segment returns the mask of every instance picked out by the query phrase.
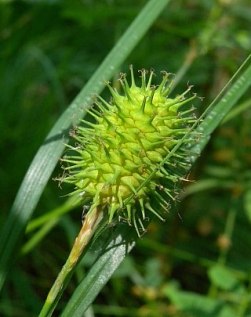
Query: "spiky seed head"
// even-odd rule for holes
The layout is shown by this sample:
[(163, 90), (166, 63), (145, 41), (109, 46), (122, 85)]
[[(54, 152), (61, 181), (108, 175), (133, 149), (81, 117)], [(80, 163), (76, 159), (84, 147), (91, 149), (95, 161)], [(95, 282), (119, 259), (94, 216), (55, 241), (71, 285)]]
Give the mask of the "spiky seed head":
[(168, 154), (183, 137), (184, 142), (189, 142), (189, 138), (184, 138), (195, 119), (187, 109), (182, 111), (182, 106), (194, 98), (195, 96), (185, 98), (190, 88), (183, 93), (173, 98), (168, 97), (172, 83), (168, 73), (163, 73), (163, 79), (159, 86), (151, 85), (154, 74), (151, 70), (148, 77), (145, 70), (141, 70), (141, 86), (136, 86), (132, 67), (130, 67), (131, 82), (130, 87), (125, 76), (121, 76), (120, 81), (123, 91), (122, 95), (108, 84), (112, 99), (109, 103), (99, 96), (95, 106), (87, 112), (93, 116), (95, 123), (83, 120), (82, 126), (76, 128), (72, 136), (78, 143), (74, 149), (75, 153), (70, 156), (65, 156), (63, 160), (69, 164), (66, 168), (67, 174), (64, 181), (75, 185), (74, 193), (80, 196), (84, 204), (88, 203), (91, 206), (89, 212), (98, 206), (107, 213), (109, 222), (115, 219), (126, 219), (130, 224), (134, 224), (139, 233), (139, 227), (144, 230), (142, 219), (144, 220), (148, 211), (163, 219), (160, 210), (166, 210), (168, 206), (166, 200), (173, 198), (171, 185), (179, 180), (179, 171), (186, 166), (187, 162), (185, 157), (186, 153), (178, 150), (172, 155), (172, 159), (165, 161)]

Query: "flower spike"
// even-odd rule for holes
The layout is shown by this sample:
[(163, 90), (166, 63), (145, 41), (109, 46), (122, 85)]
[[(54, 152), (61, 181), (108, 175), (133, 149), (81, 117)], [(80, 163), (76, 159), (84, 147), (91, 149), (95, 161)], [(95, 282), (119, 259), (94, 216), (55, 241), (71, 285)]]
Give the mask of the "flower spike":
[(76, 147), (69, 146), (71, 154), (64, 159), (67, 173), (63, 178), (64, 182), (73, 184), (75, 188), (73, 194), (80, 195), (84, 205), (87, 201), (90, 206), (88, 213), (97, 208), (106, 216), (109, 223), (122, 219), (134, 226), (138, 234), (145, 231), (145, 222), (149, 215), (152, 214), (163, 220), (170, 201), (176, 199), (173, 189), (178, 181), (184, 177), (181, 172), (187, 164), (187, 153), (183, 148), (174, 150), (180, 141), (185, 145), (194, 140), (195, 134), (189, 132), (196, 119), (193, 115), (194, 111), (193, 106), (186, 106), (190, 101), (194, 99), (195, 95), (186, 97), (193, 86), (189, 86), (185, 92), (173, 98), (168, 97), (173, 83), (169, 74), (163, 71), (163, 77), (160, 84), (156, 85), (153, 81), (155, 73), (151, 69), (149, 73), (144, 69), (140, 71), (141, 86), (137, 86), (134, 76), (133, 67), (130, 66), (131, 84), (128, 83), (125, 75), (121, 75), (119, 80), (124, 94), (121, 94), (107, 82), (112, 97), (110, 102), (105, 101), (102, 97), (98, 97), (92, 109), (88, 111), (94, 122), (82, 121), (84, 125), (74, 129), (73, 137), (78, 143)]

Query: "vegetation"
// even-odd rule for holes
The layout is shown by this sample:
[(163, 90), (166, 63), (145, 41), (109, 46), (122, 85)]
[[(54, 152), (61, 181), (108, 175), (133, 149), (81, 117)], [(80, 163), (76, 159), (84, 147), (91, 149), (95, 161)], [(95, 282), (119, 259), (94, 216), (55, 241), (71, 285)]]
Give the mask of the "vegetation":
[(73, 190), (71, 186), (61, 185), (53, 179), (62, 174), (61, 164), (55, 165), (64, 152), (64, 143), (68, 142), (70, 128), (79, 122), (96, 94), (101, 93), (106, 100), (108, 91), (101, 92), (109, 79), (115, 86), (120, 72), (128, 72), (128, 66), (132, 64), (135, 69), (155, 69), (156, 74), (163, 70), (176, 74), (174, 96), (186, 90), (190, 84), (199, 97), (194, 103), (199, 120), (197, 130), (200, 135), (195, 145), (190, 149), (192, 168), (187, 169), (188, 181), (181, 184), (181, 190), (164, 222), (153, 217), (141, 239), (126, 223), (112, 223), (99, 229), (55, 308), (54, 316), (108, 316), (251, 317), (250, 277), (251, 221), (251, 109), (250, 85), (251, 81), (251, 12), (248, 0), (174, 1), (90, 0), (54, 1), (0, 1), (0, 23), (1, 115), (0, 124), (2, 135), (0, 145), (2, 156), (0, 174), (1, 209), (0, 222), (0, 285), (1, 291), (0, 316), (38, 316), (49, 290), (66, 260), (81, 226), (82, 206), (67, 194)]

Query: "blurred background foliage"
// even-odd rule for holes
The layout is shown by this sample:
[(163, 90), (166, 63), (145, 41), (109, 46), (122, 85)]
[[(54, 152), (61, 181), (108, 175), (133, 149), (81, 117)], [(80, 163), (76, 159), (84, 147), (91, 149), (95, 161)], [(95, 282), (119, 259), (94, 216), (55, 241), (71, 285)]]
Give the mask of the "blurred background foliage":
[[(186, 183), (175, 208), (171, 210), (165, 223), (155, 221), (98, 297), (85, 316), (157, 316), (202, 317), (206, 316), (232, 317), (251, 316), (251, 233), (251, 95), (249, 91), (213, 136), (209, 144), (191, 172), (190, 182)], [(0, 178), (1, 207), (0, 222), (4, 222), (23, 177), (32, 159), (47, 133), (59, 116), (79, 91), (142, 7), (146, 1), (120, 0), (40, 0), (21, 1), (0, 1), (0, 145), (1, 155)], [(187, 83), (195, 85), (195, 91), (205, 99), (197, 105), (200, 114), (229, 79), (251, 50), (251, 9), (249, 0), (181, 0), (171, 2), (119, 71), (128, 71), (128, 65), (133, 64), (135, 69), (154, 68), (157, 74), (162, 70), (178, 74), (180, 82), (174, 93), (183, 91)], [(81, 212), (80, 208), (61, 217), (53, 229), (36, 241), (28, 244), (34, 233), (33, 229), (27, 230), (23, 248), (7, 282), (0, 303), (0, 316), (36, 316), (53, 281), (68, 254), (72, 242), (80, 226)], [(65, 200), (64, 194), (68, 192), (67, 188), (62, 189), (51, 179), (44, 193), (34, 217), (60, 209)], [(92, 261), (90, 252), (70, 284), (61, 304), (63, 305)], [(54, 176), (60, 173), (59, 165)]]

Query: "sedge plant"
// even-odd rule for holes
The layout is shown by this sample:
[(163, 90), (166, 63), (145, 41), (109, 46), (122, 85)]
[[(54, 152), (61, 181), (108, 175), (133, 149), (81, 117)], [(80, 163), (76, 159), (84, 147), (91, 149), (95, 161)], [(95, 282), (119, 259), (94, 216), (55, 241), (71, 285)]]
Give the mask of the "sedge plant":
[(84, 216), (83, 225), (71, 251), (68, 259), (48, 295), (40, 316), (46, 316), (50, 315), (83, 252), (102, 220), (107, 224), (122, 221), (127, 222), (129, 226), (134, 227), (139, 237), (145, 230), (144, 224), (149, 217), (149, 213), (163, 220), (169, 208), (169, 201), (175, 199), (174, 189), (176, 185), (184, 176), (190, 162), (190, 154), (186, 151), (184, 146), (193, 143), (196, 135), (192, 130), (198, 121), (194, 115), (194, 108), (190, 103), (196, 96), (195, 94), (189, 95), (191, 86), (183, 93), (173, 98), (169, 96), (173, 82), (170, 74), (164, 72), (161, 83), (155, 86), (153, 82), (154, 73), (151, 69), (148, 76), (146, 69), (141, 71), (141, 85), (136, 85), (132, 65), (130, 69), (130, 84), (124, 74), (119, 80), (123, 90), (122, 94), (108, 84), (112, 99), (108, 102), (98, 95), (94, 106), (88, 112), (94, 121), (82, 120), (82, 125), (75, 128), (71, 134), (76, 144), (75, 146), (67, 145), (68, 151), (74, 153), (64, 156), (64, 173), (60, 181), (69, 183), (75, 187), (71, 194), (81, 201), (83, 206), (89, 206)]
[[(172, 99), (168, 97), (166, 88), (167, 78), (165, 73), (162, 83), (158, 86), (151, 86), (151, 73), (150, 77), (150, 85), (146, 80), (146, 72), (142, 73), (142, 86), (135, 89), (143, 89), (146, 100), (141, 96), (138, 110), (146, 109), (147, 99), (152, 107), (154, 98), (150, 99), (157, 90), (164, 92), (167, 103), (171, 107), (175, 105), (171, 110), (176, 109), (175, 117), (177, 121), (172, 127), (173, 113), (169, 117), (173, 135), (172, 138), (164, 136), (169, 141), (174, 141), (162, 157), (157, 160), (150, 164), (150, 171), (134, 188), (132, 183), (126, 184), (127, 195), (121, 199), (117, 184), (120, 174), (111, 173), (106, 166), (100, 164), (99, 159), (104, 158), (113, 164), (108, 150), (103, 145), (110, 146), (118, 141), (114, 138), (114, 115), (121, 109), (114, 104), (115, 100), (130, 100), (131, 96), (125, 92), (135, 86), (134, 78), (132, 72), (132, 83), (130, 88), (124, 76), (121, 80), (125, 95), (119, 95), (113, 88), (109, 87), (113, 97), (110, 104), (99, 97), (96, 103), (96, 109), (89, 110), (96, 121), (90, 124), (86, 121), (72, 133), (74, 139), (78, 140), (76, 147), (69, 147), (75, 154), (66, 156), (63, 160), (69, 165), (65, 167), (68, 174), (63, 180), (75, 185), (75, 191), (72, 193), (82, 199), (84, 205), (89, 204), (88, 212), (84, 217), (84, 222), (67, 261), (48, 295), (40, 316), (50, 316), (55, 308), (70, 277), (86, 246), (95, 233), (102, 219), (108, 224), (114, 219), (125, 221), (129, 224), (129, 232), (135, 231), (139, 234), (145, 230), (144, 222), (153, 214), (163, 219), (167, 208), (166, 201), (173, 199), (172, 192), (165, 185), (175, 184), (184, 179), (184, 173), (188, 171), (208, 141), (212, 132), (251, 84), (251, 68), (250, 64), (251, 56), (249, 56), (231, 80), (207, 109), (197, 120), (191, 114), (194, 110), (192, 106), (185, 110), (179, 111), (181, 107), (196, 96), (186, 98), (184, 93)], [(134, 244), (126, 242), (126, 245), (120, 238), (108, 245), (109, 251), (99, 259), (85, 279), (81, 283), (64, 311), (63, 316), (71, 314), (78, 316), (89, 306), (90, 300), (94, 298), (112, 273), (124, 258), (121, 253), (125, 247), (130, 251)], [(112, 141), (105, 143), (93, 143), (93, 137), (96, 138), (101, 130), (107, 136), (113, 135)], [(103, 168), (108, 170), (107, 183), (104, 185), (104, 174), (96, 172)], [(90, 168), (85, 178), (82, 172), (86, 169)], [(103, 113), (110, 115), (108, 121), (104, 118)], [(94, 181), (97, 186), (98, 191), (93, 191)], [(97, 166), (92, 165), (93, 160), (97, 158)], [(97, 278), (102, 274), (107, 277), (104, 279)], [(124, 192), (125, 183), (119, 183), (122, 187)], [(79, 141), (84, 141), (85, 146), (81, 146)], [(100, 152), (91, 151), (92, 147)], [(88, 134), (82, 134), (87, 128)], [(134, 138), (132, 144), (138, 143)], [(154, 207), (149, 203), (155, 201)], [(113, 202), (116, 207), (110, 208)], [(146, 94), (147, 87), (151, 90)], [(123, 151), (123, 145), (119, 150)], [(113, 190), (113, 184), (117, 189)], [(118, 177), (109, 178), (113, 175)], [(161, 209), (164, 214), (159, 213)]]
[[(111, 127), (107, 121), (100, 122), (103, 114), (110, 112), (112, 119), (116, 112), (110, 109), (112, 105), (109, 101), (97, 100), (96, 108), (90, 110), (93, 119), (90, 124), (85, 121), (72, 132), (72, 136), (78, 144), (72, 148), (68, 147), (67, 154), (64, 159), (64, 164), (68, 174), (63, 180), (72, 184), (75, 189), (74, 195), (78, 197), (88, 211), (84, 216), (82, 227), (69, 258), (63, 270), (65, 274), (60, 273), (61, 278), (55, 284), (53, 296), (48, 298), (41, 315), (49, 316), (55, 307), (58, 300), (85, 248), (91, 238), (103, 221), (107, 224), (114, 222), (127, 223), (128, 236), (134, 235), (135, 230), (139, 235), (144, 232), (148, 222), (147, 218), (153, 215), (164, 218), (168, 209), (167, 200), (172, 200), (175, 194), (170, 190), (190, 167), (190, 162), (196, 159), (209, 139), (211, 134), (231, 108), (244, 93), (250, 85), (250, 57), (245, 64), (246, 69), (237, 72), (233, 79), (214, 102), (205, 115), (205, 119), (201, 122), (192, 117), (193, 110), (189, 113), (181, 113), (181, 120), (187, 120), (171, 126), (171, 130), (185, 129), (181, 133), (175, 144), (163, 144), (152, 148), (157, 152), (158, 160), (151, 156), (150, 164), (143, 162), (148, 168), (140, 171), (135, 167), (136, 172), (133, 178), (134, 182), (127, 181), (124, 185), (125, 190), (116, 190), (116, 186), (125, 174), (128, 166), (124, 165), (121, 172), (117, 171), (116, 179), (110, 179), (116, 166), (107, 152), (111, 145), (117, 142)], [(71, 124), (73, 116), (84, 99), (78, 98), (73, 103), (72, 112), (68, 111), (68, 121), (61, 118), (49, 135), (45, 143), (34, 160), (17, 197), (5, 229), (1, 234), (0, 249), (1, 259), (0, 286), (2, 286), (13, 253), (15, 242), (19, 240), (22, 230), (35, 207), (43, 189), (64, 147), (63, 142), (55, 140), (54, 136), (66, 131)], [(122, 242), (111, 237), (109, 246), (111, 246), (116, 262), (109, 252), (100, 257), (74, 293), (62, 316), (80, 316), (100, 290), (132, 247), (133, 243), (122, 253)], [(116, 55), (109, 55), (106, 65), (101, 64), (102, 76), (98, 73), (94, 76), (97, 81), (92, 81), (85, 91), (88, 96), (100, 92), (103, 80), (111, 77), (115, 70), (122, 62), (135, 43), (128, 45), (136, 37), (128, 36), (126, 41), (127, 45), (122, 45), (117, 50), (117, 56), (124, 54), (120, 59), (111, 58)], [(91, 173), (90, 159), (97, 153), (110, 160), (111, 164), (107, 167), (108, 171), (103, 171), (100, 178)], [(111, 136), (111, 141), (96, 143), (94, 149), (87, 146), (93, 141), (87, 133), (87, 129), (91, 129), (97, 141), (100, 132), (108, 131), (106, 134)], [(88, 177), (81, 183), (81, 168), (90, 169)], [(153, 87), (150, 83), (150, 91), (145, 100), (145, 104), (150, 100), (152, 91), (156, 95), (157, 87)], [(149, 1), (149, 4), (163, 7), (169, 1)], [(99, 183), (99, 190), (93, 190), (91, 183), (93, 176)], [(189, 152), (181, 150), (180, 144), (193, 147)], [(106, 181), (111, 188), (104, 193), (101, 189)], [(99, 83), (99, 87), (93, 92), (92, 87), (94, 82)], [(195, 133), (191, 133), (196, 123), (200, 123)], [(114, 101), (118, 93), (111, 88)], [(100, 130), (96, 129), (98, 121), (104, 127)], [(123, 77), (120, 81), (124, 84), (126, 96), (126, 82)], [(148, 12), (154, 12), (153, 7), (148, 6)], [(144, 97), (140, 104), (144, 110)], [(189, 97), (180, 95), (186, 102)], [(131, 141), (136, 146), (137, 137)], [(184, 109), (182, 105), (175, 115)], [(165, 135), (166, 141), (173, 138)], [(171, 174), (174, 166), (177, 173)], [(81, 155), (85, 163), (81, 166)], [(167, 155), (163, 154), (161, 150), (168, 151)], [(22, 224), (18, 220), (21, 213)], [(80, 146), (81, 141), (85, 142), (84, 146)], [(119, 144), (124, 145), (122, 138)], [(133, 33), (137, 33), (136, 26)], [(85, 104), (89, 102), (86, 97)], [(130, 47), (126, 52), (122, 51)], [(183, 106), (189, 108), (189, 104)], [(128, 161), (135, 163), (133, 159)], [(140, 26), (144, 25), (141, 20)], [(149, 81), (148, 77), (145, 87)], [(97, 196), (92, 194), (98, 192)], [(170, 161), (170, 165), (165, 163)], [(152, 170), (153, 166), (157, 168)], [(178, 167), (177, 163), (181, 163)]]

